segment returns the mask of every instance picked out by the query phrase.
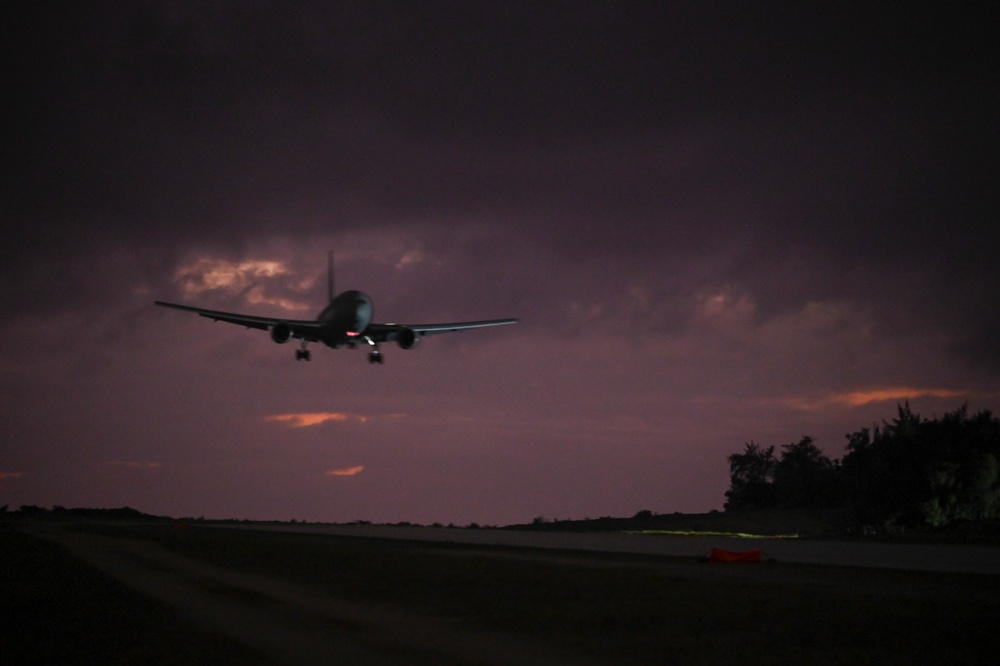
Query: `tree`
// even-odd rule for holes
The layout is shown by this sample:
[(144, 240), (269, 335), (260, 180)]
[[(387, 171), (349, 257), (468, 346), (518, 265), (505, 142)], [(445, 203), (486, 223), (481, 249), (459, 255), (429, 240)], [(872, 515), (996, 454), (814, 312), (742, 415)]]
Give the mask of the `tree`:
[(780, 459), (775, 466), (774, 475), (774, 494), (777, 505), (791, 508), (837, 508), (842, 505), (843, 497), (838, 465), (830, 460), (814, 443), (813, 437), (805, 436), (797, 443), (784, 445)]
[(969, 417), (966, 404), (939, 419), (923, 420), (906, 403), (897, 407), (897, 418), (871, 431), (865, 429), (850, 436), (842, 467), (847, 496), (858, 517), (865, 522), (896, 523), (914, 526), (944, 527), (958, 520), (994, 519), (1000, 516), (1000, 423), (988, 410)]
[(808, 436), (796, 443), (784, 446), (779, 460), (774, 457), (774, 447), (763, 447), (751, 441), (740, 454), (729, 455), (731, 485), (726, 494), (726, 509), (781, 507), (796, 508), (825, 508), (850, 507), (859, 521), (868, 524), (944, 527), (961, 520), (991, 520), (1000, 518), (1000, 420), (986, 410), (969, 417), (967, 405), (933, 420), (923, 419), (906, 404), (898, 405), (896, 419), (848, 435), (847, 451), (841, 462), (828, 459)]
[(745, 447), (743, 454), (733, 454), (728, 457), (731, 483), (730, 488), (726, 493), (725, 510), (731, 510), (749, 508), (767, 508), (774, 505), (773, 480), (777, 462), (774, 456), (774, 446), (764, 448), (751, 440)]

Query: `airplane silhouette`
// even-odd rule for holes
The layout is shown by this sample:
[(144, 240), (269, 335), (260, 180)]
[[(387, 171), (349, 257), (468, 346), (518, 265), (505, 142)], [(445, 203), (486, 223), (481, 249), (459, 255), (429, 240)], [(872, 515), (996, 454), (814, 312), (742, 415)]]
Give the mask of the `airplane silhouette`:
[(349, 290), (334, 296), (333, 252), (328, 255), (328, 305), (320, 312), (315, 320), (292, 320), (224, 312), (156, 300), (155, 305), (193, 312), (210, 319), (262, 330), (269, 330), (271, 339), (278, 344), (284, 344), (297, 337), (302, 345), (295, 352), (296, 360), (310, 361), (310, 351), (306, 348), (309, 342), (320, 342), (335, 349), (345, 346), (352, 349), (362, 343), (370, 346), (369, 360), (371, 364), (384, 364), (378, 344), (386, 342), (395, 342), (403, 349), (415, 348), (423, 336), (518, 323), (516, 318), (454, 323), (423, 324), (372, 323), (373, 303), (371, 297), (361, 291)]

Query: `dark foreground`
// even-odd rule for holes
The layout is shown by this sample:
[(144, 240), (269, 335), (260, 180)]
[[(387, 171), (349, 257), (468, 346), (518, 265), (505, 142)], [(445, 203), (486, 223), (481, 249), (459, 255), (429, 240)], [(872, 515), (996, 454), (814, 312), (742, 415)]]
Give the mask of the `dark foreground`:
[(49, 525), (23, 528), (0, 524), (0, 590), (5, 616), (0, 632), (5, 664), (268, 664), (293, 663), (388, 664), (691, 664), (994, 663), (1000, 646), (1000, 577), (780, 564), (710, 566), (691, 559), (595, 554), (193, 527)]

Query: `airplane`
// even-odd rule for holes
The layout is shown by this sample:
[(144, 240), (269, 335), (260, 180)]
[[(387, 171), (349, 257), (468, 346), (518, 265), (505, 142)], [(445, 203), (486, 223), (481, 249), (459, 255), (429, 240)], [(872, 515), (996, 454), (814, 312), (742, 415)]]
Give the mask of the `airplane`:
[(321, 342), (334, 350), (345, 346), (352, 349), (361, 343), (370, 346), (369, 364), (384, 364), (384, 359), (379, 348), (380, 343), (395, 342), (403, 349), (414, 349), (424, 336), (518, 323), (518, 319), (513, 318), (467, 322), (432, 324), (372, 323), (373, 302), (370, 296), (358, 290), (347, 290), (334, 297), (333, 252), (328, 255), (328, 304), (317, 316), (315, 320), (294, 320), (232, 313), (155, 300), (155, 305), (193, 312), (212, 320), (242, 325), (251, 328), (270, 331), (270, 337), (275, 343), (284, 344), (295, 338), (300, 339), (300, 348), (295, 351), (295, 359), (309, 361), (311, 357), (306, 345), (311, 342)]

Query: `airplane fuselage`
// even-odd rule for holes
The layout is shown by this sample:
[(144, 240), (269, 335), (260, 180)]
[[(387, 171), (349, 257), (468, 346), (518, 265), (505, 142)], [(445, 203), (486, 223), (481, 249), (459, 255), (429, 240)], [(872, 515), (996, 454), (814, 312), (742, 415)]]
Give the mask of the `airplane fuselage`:
[(317, 321), (322, 323), (320, 338), (323, 343), (334, 348), (344, 344), (352, 344), (361, 340), (373, 317), (373, 303), (371, 297), (361, 291), (349, 290), (338, 295), (317, 315)]

